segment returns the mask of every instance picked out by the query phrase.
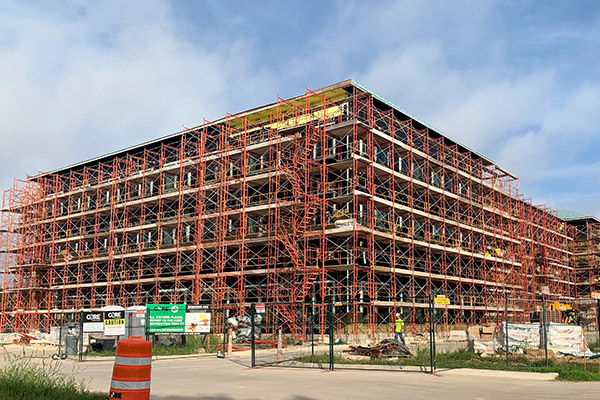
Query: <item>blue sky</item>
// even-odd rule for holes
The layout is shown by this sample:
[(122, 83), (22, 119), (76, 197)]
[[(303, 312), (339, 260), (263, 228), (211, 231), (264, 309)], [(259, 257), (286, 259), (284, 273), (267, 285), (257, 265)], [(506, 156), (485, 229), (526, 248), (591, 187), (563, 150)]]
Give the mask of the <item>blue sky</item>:
[(351, 78), (461, 142), (486, 155), (521, 178), (521, 191), (535, 203), (600, 215), (600, 1), (414, 1), (306, 1), (204, 1), (127, 1), (1, 2), (0, 11), (0, 187), (9, 188), (13, 178), (50, 170), (161, 136), (189, 126), (276, 100), (276, 95), (287, 97)]

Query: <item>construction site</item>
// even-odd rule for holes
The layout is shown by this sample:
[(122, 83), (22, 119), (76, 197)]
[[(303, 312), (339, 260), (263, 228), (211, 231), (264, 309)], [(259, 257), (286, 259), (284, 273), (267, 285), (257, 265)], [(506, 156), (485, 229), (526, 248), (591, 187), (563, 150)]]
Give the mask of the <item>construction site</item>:
[[(2, 287), (0, 325), (2, 332), (48, 331), (58, 316), (116, 305), (124, 307), (174, 303), (207, 304), (227, 316), (243, 313), (250, 303), (274, 304), (290, 331), (299, 337), (305, 332), (298, 315), (305, 314), (309, 303), (321, 333), (326, 329), (326, 304), (333, 301), (352, 333), (373, 336), (392, 321), (396, 312), (407, 314), (407, 329), (425, 324), (432, 297), (440, 294), (449, 299), (442, 317), (445, 325), (462, 326), (499, 322), (507, 311), (528, 323), (536, 295), (561, 303), (596, 298), (600, 293), (600, 221), (579, 215), (563, 216), (547, 207), (533, 204), (520, 190), (518, 177), (480, 154), (410, 116), (400, 108), (350, 80), (300, 95), (183, 130), (174, 134), (47, 173), (15, 180), (13, 187), (4, 192), (1, 225)], [(593, 301), (588, 316), (598, 323)], [(214, 331), (218, 333), (222, 325), (215, 314)]]

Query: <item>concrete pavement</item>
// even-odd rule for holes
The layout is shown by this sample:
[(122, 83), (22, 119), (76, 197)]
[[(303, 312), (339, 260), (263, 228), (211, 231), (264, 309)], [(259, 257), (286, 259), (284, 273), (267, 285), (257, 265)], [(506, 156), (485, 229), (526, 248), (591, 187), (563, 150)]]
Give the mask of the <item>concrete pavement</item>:
[[(432, 376), (424, 373), (400, 371), (342, 370), (327, 372), (316, 369), (294, 368), (269, 368), (249, 369), (228, 359), (217, 359), (212, 353), (206, 355), (160, 358), (152, 363), (152, 400), (232, 399), (287, 399), (292, 400), (389, 398), (432, 399), (468, 399), (475, 400), (498, 399), (558, 399), (575, 398), (584, 400), (600, 398), (600, 382), (587, 382), (577, 383), (554, 381), (539, 381), (548, 377), (544, 374), (460, 369), (439, 371), (441, 376)], [(64, 372), (73, 373), (88, 383), (92, 390), (108, 392), (112, 372), (113, 358), (97, 358), (81, 363), (76, 363), (70, 360), (60, 361)], [(6, 354), (23, 355), (47, 361), (55, 349), (51, 347), (18, 346), (10, 345), (3, 348)], [(236, 354), (237, 361), (243, 361), (249, 354)], [(0, 365), (4, 362), (0, 357)]]
[[(200, 358), (164, 359), (153, 362), (152, 385), (152, 400), (232, 399), (288, 399), (292, 400), (389, 398), (430, 399), (470, 399), (474, 400), (497, 399), (598, 399), (600, 395), (600, 382), (578, 383), (533, 380), (487, 374), (473, 375), (464, 370), (450, 370), (441, 372), (441, 376), (433, 376), (422, 373), (387, 371), (344, 370), (329, 372), (319, 370), (298, 368), (271, 368), (248, 369), (229, 360), (204, 357)], [(92, 390), (108, 391), (112, 370), (112, 360), (101, 361), (91, 361), (76, 365), (78, 377), (86, 380), (91, 379)], [(66, 360), (62, 366), (67, 371), (71, 371), (74, 365)]]

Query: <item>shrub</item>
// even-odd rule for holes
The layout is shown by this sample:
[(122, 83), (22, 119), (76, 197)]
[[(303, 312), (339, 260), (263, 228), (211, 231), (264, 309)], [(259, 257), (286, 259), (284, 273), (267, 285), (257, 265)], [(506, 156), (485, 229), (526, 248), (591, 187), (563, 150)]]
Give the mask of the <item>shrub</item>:
[(107, 395), (90, 393), (85, 382), (79, 380), (75, 377), (77, 370), (70, 375), (63, 372), (59, 362), (53, 361), (43, 361), (39, 363), (30, 358), (18, 355), (5, 355), (5, 365), (0, 368), (0, 399), (23, 400), (33, 399), (38, 400), (93, 400), (106, 399)]

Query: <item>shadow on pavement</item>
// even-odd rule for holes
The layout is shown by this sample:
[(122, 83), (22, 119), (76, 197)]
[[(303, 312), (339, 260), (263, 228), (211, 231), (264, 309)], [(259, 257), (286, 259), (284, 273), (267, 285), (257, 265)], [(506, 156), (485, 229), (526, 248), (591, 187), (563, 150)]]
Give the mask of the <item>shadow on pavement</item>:
[(157, 396), (151, 395), (151, 400), (233, 400), (233, 398), (228, 396), (211, 396), (213, 395), (205, 396), (168, 396)]
[[(234, 398), (225, 395), (213, 396), (215, 395), (203, 396), (156, 396), (152, 395), (150, 400), (234, 400)], [(291, 397), (291, 400), (314, 400), (314, 398), (302, 396)], [(253, 397), (248, 397), (251, 399)]]

